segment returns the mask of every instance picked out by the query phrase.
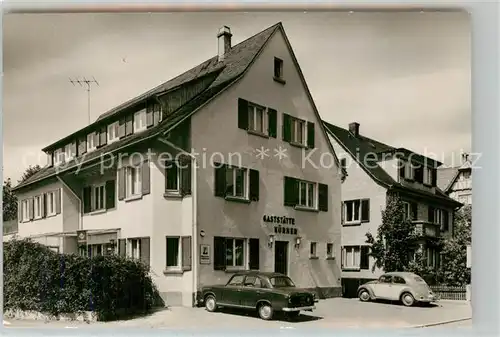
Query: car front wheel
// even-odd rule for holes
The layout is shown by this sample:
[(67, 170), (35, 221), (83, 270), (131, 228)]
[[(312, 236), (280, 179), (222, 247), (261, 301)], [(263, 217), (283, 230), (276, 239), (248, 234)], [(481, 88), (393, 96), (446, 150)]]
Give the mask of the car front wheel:
[(264, 304), (259, 305), (258, 309), (258, 313), (261, 319), (266, 320), (271, 320), (273, 316), (273, 311), (272, 306), (266, 303), (262, 303)]
[(211, 312), (215, 312), (217, 308), (217, 305), (215, 297), (212, 295), (208, 295), (205, 299), (205, 307), (207, 311)]
[(413, 305), (415, 301), (414, 297), (410, 293), (406, 292), (401, 295), (401, 301), (403, 304), (404, 305), (408, 307), (413, 306)]
[(368, 302), (370, 299), (370, 295), (366, 289), (363, 289), (359, 291), (358, 295), (359, 299), (363, 302)]

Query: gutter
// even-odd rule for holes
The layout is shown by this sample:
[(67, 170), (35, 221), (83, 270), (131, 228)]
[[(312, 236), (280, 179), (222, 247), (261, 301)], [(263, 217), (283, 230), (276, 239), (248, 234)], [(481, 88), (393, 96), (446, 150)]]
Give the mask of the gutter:
[[(83, 229), (83, 220), (82, 203), (81, 198), (74, 193), (74, 192), (62, 179), (62, 178), (57, 175), (56, 176), (56, 177), (61, 184), (69, 190), (73, 196), (77, 198), (78, 202), (79, 221), (78, 226), (79, 229)], [(62, 201), (62, 197), (61, 195), (61, 199)]]
[[(196, 252), (198, 245), (198, 233), (197, 210), (197, 172), (198, 170), (197, 165), (197, 161), (196, 157), (192, 154), (163, 138), (159, 137), (158, 139), (165, 144), (184, 154), (189, 156), (192, 160), (191, 170), (192, 178), (191, 187), (192, 209), (192, 251)], [(192, 284), (192, 288), (196, 297), (198, 290), (199, 279), (198, 262), (198, 254), (194, 253), (196, 254), (192, 254), (192, 269), (193, 273)], [(195, 297), (194, 299), (193, 305), (195, 305), (197, 300)]]

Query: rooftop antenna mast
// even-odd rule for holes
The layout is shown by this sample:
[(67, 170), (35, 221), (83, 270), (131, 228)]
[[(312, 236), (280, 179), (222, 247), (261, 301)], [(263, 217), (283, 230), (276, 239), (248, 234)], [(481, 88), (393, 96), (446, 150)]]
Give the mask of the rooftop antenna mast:
[(91, 120), (91, 92), (92, 84), (95, 84), (99, 86), (99, 84), (93, 76), (92, 80), (86, 79), (84, 76), (84, 78), (80, 80), (81, 79), (72, 80), (70, 77), (70, 84), (71, 82), (74, 86), (78, 84), (86, 89), (88, 98), (88, 123), (90, 126)]

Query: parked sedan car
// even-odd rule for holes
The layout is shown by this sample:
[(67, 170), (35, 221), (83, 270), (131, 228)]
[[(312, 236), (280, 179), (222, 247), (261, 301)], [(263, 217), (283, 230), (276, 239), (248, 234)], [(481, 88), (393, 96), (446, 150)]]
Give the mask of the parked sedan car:
[(210, 312), (214, 312), (221, 307), (257, 310), (259, 317), (265, 320), (271, 320), (276, 312), (285, 312), (289, 318), (296, 318), (300, 313), (300, 311), (312, 311), (315, 307), (316, 297), (314, 293), (305, 289), (297, 288), (289, 277), (285, 275), (277, 273), (269, 273), (253, 271), (235, 273), (225, 285), (219, 285), (203, 287), (200, 300), (204, 303), (206, 310)]
[(400, 301), (406, 306), (411, 306), (418, 302), (423, 303), (430, 303), (438, 300), (437, 298), (425, 281), (419, 276), (413, 273), (405, 272), (392, 272), (390, 273), (386, 273), (376, 280), (365, 283), (358, 288), (358, 296), (361, 301), (366, 302), (372, 300), (382, 299), (387, 300)]

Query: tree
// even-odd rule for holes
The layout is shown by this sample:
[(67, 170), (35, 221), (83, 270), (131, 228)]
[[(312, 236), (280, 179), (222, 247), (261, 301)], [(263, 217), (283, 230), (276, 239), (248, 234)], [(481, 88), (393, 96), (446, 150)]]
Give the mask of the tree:
[(471, 244), (471, 205), (467, 205), (455, 212), (454, 221), (453, 236), (444, 241), (441, 258), (440, 280), (447, 285), (454, 286), (462, 286), (470, 283), (470, 269), (466, 266), (467, 252), (467, 245)]
[(18, 180), (18, 183), (22, 183), (23, 182), (41, 170), (41, 167), (38, 165), (33, 166), (29, 165), (29, 166), (23, 174), (20, 180)]
[(11, 179), (9, 178), (3, 183), (3, 220), (8, 221), (13, 220), (17, 218), (17, 197), (13, 194), (12, 189)]
[(386, 208), (382, 212), (382, 223), (378, 230), (375, 238), (371, 233), (366, 233), (367, 243), (371, 244), (371, 250), (370, 255), (376, 260), (372, 272), (376, 268), (381, 268), (386, 272), (407, 270), (410, 264), (411, 256), (415, 250), (414, 244), (416, 237), (415, 228), (410, 219), (407, 219), (404, 205), (398, 195), (394, 194), (388, 194)]

